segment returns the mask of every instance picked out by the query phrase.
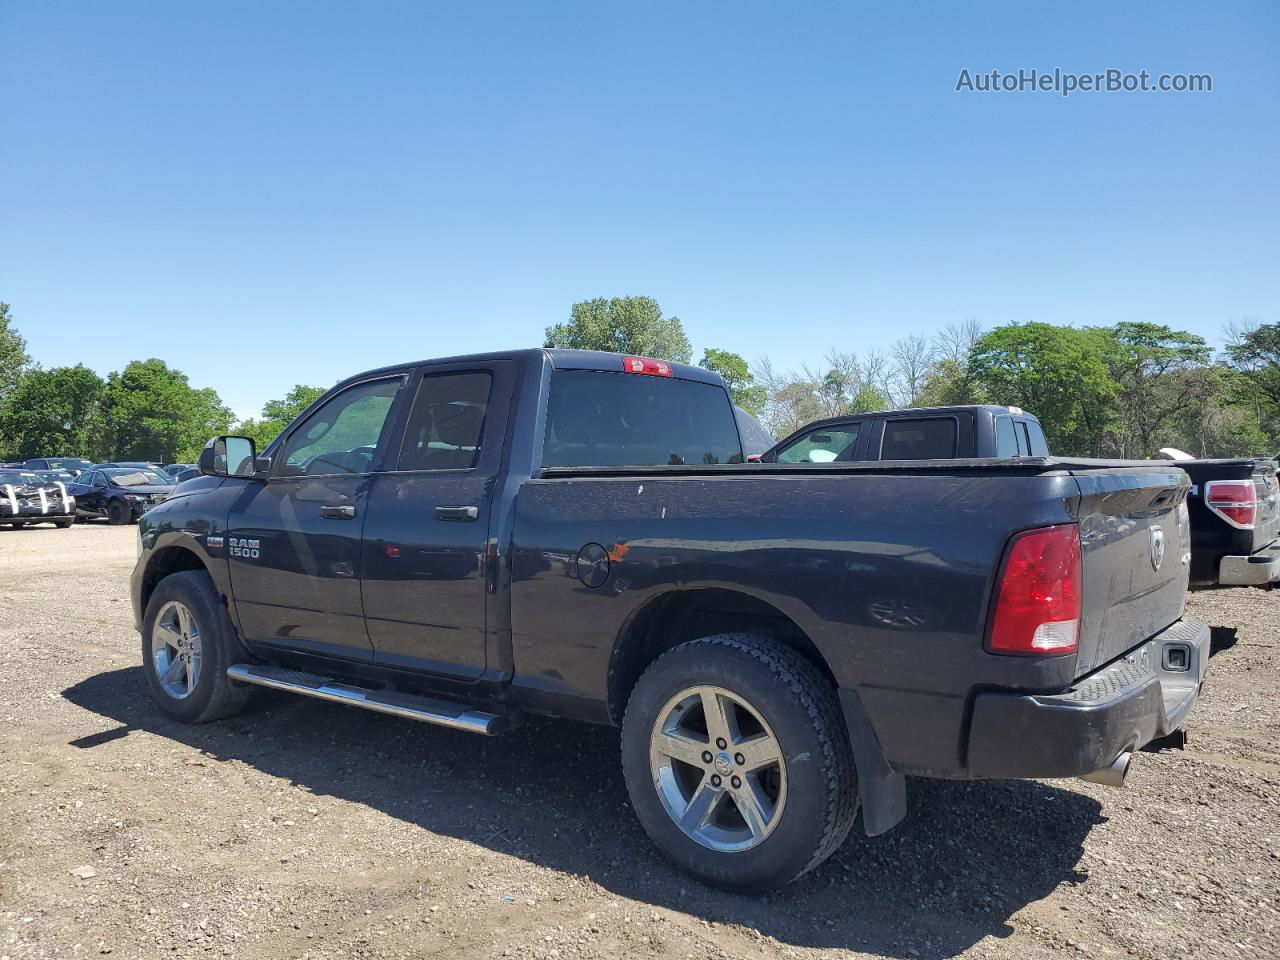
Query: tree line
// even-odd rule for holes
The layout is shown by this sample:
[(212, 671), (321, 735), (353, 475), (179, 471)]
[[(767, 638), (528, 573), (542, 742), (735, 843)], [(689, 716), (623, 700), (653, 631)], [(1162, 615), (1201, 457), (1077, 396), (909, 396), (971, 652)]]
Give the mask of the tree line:
[[(1216, 352), (1198, 335), (1153, 323), (1125, 322), (1111, 326), (1075, 327), (1028, 322), (983, 329), (976, 320), (942, 326), (933, 336), (908, 335), (882, 350), (845, 351), (835, 347), (796, 370), (780, 370), (765, 356), (750, 364), (739, 352), (705, 346), (697, 362), (720, 373), (738, 404), (757, 417), (779, 438), (814, 419), (888, 408), (987, 402), (1020, 406), (1040, 417), (1054, 451), (1066, 455), (1142, 458), (1156, 455), (1160, 447), (1177, 446), (1199, 456), (1273, 455), (1280, 447), (1280, 323), (1244, 322), (1227, 327), (1225, 348)], [(7, 304), (0, 303), (0, 460), (56, 455), (177, 462), (192, 462), (211, 435), (242, 432), (264, 446), (324, 390), (301, 384), (264, 406), (260, 416), (237, 422), (213, 388), (191, 386), (186, 375), (157, 359), (135, 360), (104, 378), (85, 366), (45, 368), (30, 359)], [(545, 328), (543, 345), (620, 352), (691, 364), (696, 354), (679, 317), (666, 315), (652, 297), (591, 298), (571, 306), (568, 320)]]

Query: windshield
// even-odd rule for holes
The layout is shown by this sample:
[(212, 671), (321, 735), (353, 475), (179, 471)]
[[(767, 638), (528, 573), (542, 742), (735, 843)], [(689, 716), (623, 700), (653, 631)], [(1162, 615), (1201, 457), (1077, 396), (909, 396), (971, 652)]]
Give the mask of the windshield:
[(35, 472), (15, 470), (0, 470), (0, 484), (27, 484), (38, 481), (40, 479)]
[(129, 468), (111, 468), (103, 471), (113, 484), (120, 486), (131, 487), (146, 485), (163, 484), (171, 484), (171, 479), (154, 471)]

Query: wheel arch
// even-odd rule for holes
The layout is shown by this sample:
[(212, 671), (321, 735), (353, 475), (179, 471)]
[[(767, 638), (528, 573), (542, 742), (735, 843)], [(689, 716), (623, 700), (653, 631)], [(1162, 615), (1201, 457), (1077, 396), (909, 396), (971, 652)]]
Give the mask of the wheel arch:
[(838, 685), (833, 671), (815, 643), (796, 621), (772, 603), (745, 591), (716, 587), (673, 588), (649, 599), (630, 616), (616, 637), (610, 658), (608, 677), (608, 713), (613, 722), (620, 725), (631, 691), (646, 667), (665, 651), (688, 640), (723, 633), (750, 633), (767, 637), (796, 650), (814, 665), (836, 690)]
[(175, 544), (157, 548), (149, 559), (140, 586), (140, 611), (144, 614), (155, 589), (162, 580), (175, 573), (186, 571), (204, 571), (212, 576), (212, 572), (199, 554), (185, 546)]

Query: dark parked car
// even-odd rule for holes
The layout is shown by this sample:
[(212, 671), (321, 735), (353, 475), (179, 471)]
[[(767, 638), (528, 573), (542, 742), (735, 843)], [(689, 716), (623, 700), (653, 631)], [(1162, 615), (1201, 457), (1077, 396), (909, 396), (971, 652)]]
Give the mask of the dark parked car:
[(175, 484), (184, 482), (193, 479), (202, 475), (198, 468), (194, 466), (182, 469), (171, 475)]
[(75, 483), (68, 486), (75, 498), (80, 516), (106, 517), (111, 524), (124, 524), (136, 521), (146, 510), (168, 498), (174, 488), (173, 481), (151, 468), (144, 468), (109, 466), (95, 466), (77, 479)]
[(92, 465), (91, 461), (73, 457), (30, 458), (22, 465), (27, 470), (57, 470), (66, 471), (75, 476)]
[(1043, 430), (1037, 418), (1018, 407), (991, 405), (968, 405), (880, 411), (830, 418), (807, 424), (779, 442), (760, 459), (764, 462), (791, 463), (833, 463), (872, 460), (932, 460), (966, 458), (1044, 457), (1050, 455)]
[(171, 477), (175, 478), (181, 473), (185, 471), (197, 469), (197, 464), (186, 464), (177, 463), (165, 465), (162, 469), (164, 473)]
[(60, 481), (45, 479), (33, 471), (8, 469), (0, 469), (0, 525), (27, 525), (47, 522), (63, 528), (69, 527), (75, 522), (76, 502), (67, 485)]
[(189, 483), (143, 516), (131, 590), (149, 692), (169, 715), (190, 723), (236, 714), (253, 684), (478, 733), (494, 734), (529, 712), (621, 725), (622, 767), (635, 814), (659, 848), (682, 868), (709, 882), (742, 889), (775, 886), (807, 872), (840, 847), (861, 805), (865, 830), (880, 834), (905, 816), (905, 775), (954, 778), (1084, 777), (1122, 783), (1133, 750), (1182, 728), (1208, 664), (1209, 627), (1183, 618), (1188, 533), (1179, 516), (1190, 481), (1170, 464), (1045, 459), (746, 465), (732, 403), (718, 375), (682, 364), (585, 351), (531, 350), (388, 367), (354, 377), (329, 390), (259, 455), (248, 437), (217, 437), (200, 457), (205, 482)]

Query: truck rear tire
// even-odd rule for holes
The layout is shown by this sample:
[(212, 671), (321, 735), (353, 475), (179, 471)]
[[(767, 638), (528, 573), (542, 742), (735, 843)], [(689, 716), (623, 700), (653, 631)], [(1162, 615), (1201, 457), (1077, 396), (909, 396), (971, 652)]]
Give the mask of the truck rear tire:
[(158, 584), (149, 600), (143, 620), (142, 643), (143, 668), (150, 694), (165, 713), (184, 723), (200, 723), (229, 717), (239, 712), (248, 700), (251, 688), (231, 682), (226, 671), (230, 664), (243, 657), (234, 627), (208, 573), (201, 571), (185, 571), (169, 575)]
[(798, 652), (766, 638), (747, 634), (721, 634), (684, 643), (666, 652), (649, 666), (630, 695), (622, 727), (623, 770), (632, 804), (642, 825), (662, 852), (681, 869), (712, 885), (741, 890), (759, 890), (781, 886), (812, 870), (838, 848), (850, 832), (857, 810), (856, 774), (850, 743), (834, 689), (820, 671)]

